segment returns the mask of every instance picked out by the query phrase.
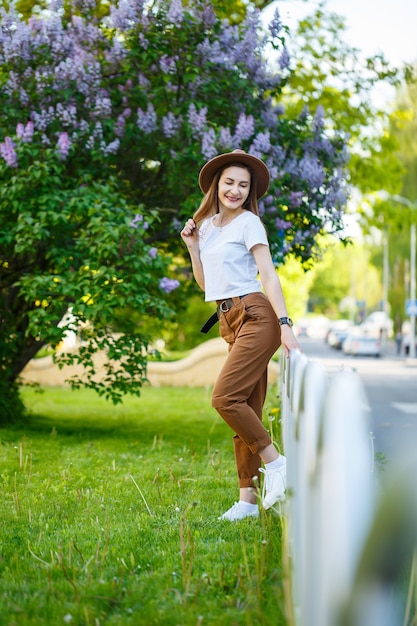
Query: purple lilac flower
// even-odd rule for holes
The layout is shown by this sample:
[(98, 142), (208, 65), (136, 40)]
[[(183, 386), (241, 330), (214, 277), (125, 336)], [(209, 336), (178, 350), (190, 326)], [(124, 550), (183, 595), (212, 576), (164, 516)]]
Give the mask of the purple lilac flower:
[(84, 21), (82, 17), (80, 16), (74, 16), (74, 14), (71, 18), (71, 23), (75, 30), (82, 30), (84, 26)]
[(340, 181), (335, 181), (328, 192), (324, 200), (324, 207), (329, 210), (336, 207), (340, 207), (345, 205), (348, 197), (348, 189), (345, 187), (340, 187)]
[(22, 139), (24, 134), (24, 126), (22, 123), (18, 123), (16, 127), (16, 134), (19, 139)]
[(166, 74), (174, 74), (176, 71), (176, 63), (178, 60), (178, 56), (170, 57), (169, 56), (165, 54), (160, 58), (159, 63), (160, 67), (162, 71)]
[(310, 187), (315, 188), (319, 188), (323, 183), (325, 178), (325, 174), (323, 168), (320, 163), (317, 157), (306, 155), (300, 160), (299, 165), (299, 173), (302, 179), (306, 180)]
[(172, 222), (172, 226), (173, 232), (177, 233), (178, 231), (182, 229), (183, 225), (183, 222), (177, 218), (173, 218)]
[(313, 123), (313, 128), (315, 133), (320, 133), (322, 130), (324, 126), (324, 109), (322, 105), (318, 105), (314, 118)]
[(202, 154), (206, 159), (210, 159), (217, 155), (217, 151), (215, 145), (216, 138), (214, 128), (210, 128), (205, 132), (203, 133), (201, 146), (201, 150)]
[(26, 143), (32, 141), (33, 137), (34, 129), (34, 125), (32, 121), (29, 121), (24, 128), (24, 131), (22, 137), (22, 141)]
[(147, 50), (147, 49), (149, 46), (149, 42), (144, 33), (142, 32), (140, 32), (138, 37), (140, 45), (143, 50)]
[(299, 165), (295, 156), (291, 155), (286, 159), (283, 174), (286, 172), (287, 174), (297, 176), (299, 175)]
[(291, 191), (290, 194), (289, 198), (290, 206), (293, 208), (297, 208), (302, 204), (302, 200), (304, 195), (304, 193), (299, 191)]
[(216, 16), (213, 8), (211, 4), (206, 4), (204, 7), (202, 16), (203, 22), (206, 28), (207, 29), (208, 29), (212, 28), (216, 21)]
[(168, 92), (175, 93), (178, 91), (178, 85), (174, 84), (170, 81), (169, 80), (166, 84), (166, 89)]
[(58, 103), (56, 107), (56, 115), (63, 126), (71, 126), (75, 127), (77, 123), (77, 108), (73, 105), (64, 106), (62, 103)]
[(93, 104), (93, 108), (92, 117), (100, 119), (107, 118), (111, 117), (112, 109), (112, 104), (110, 98), (103, 94), (96, 97)]
[(47, 109), (42, 109), (40, 113), (33, 111), (32, 110), (31, 117), (36, 128), (41, 131), (45, 131), (50, 124), (54, 121), (55, 117), (55, 112), (52, 106)]
[(12, 96), (14, 92), (18, 92), (20, 89), (20, 83), (18, 74), (10, 70), (8, 78), (6, 82), (2, 87), (4, 91), (7, 95)]
[(207, 107), (202, 107), (199, 113), (194, 103), (191, 103), (188, 113), (188, 122), (192, 129), (193, 136), (196, 137), (200, 136), (201, 133), (206, 125), (207, 121)]
[(270, 161), (271, 160), (267, 159), (266, 164), (269, 170), (271, 180), (273, 180), (278, 177), (278, 167), (275, 165), (271, 165)]
[(285, 47), (284, 47), (280, 56), (279, 61), (279, 65), (281, 70), (285, 70), (289, 69), (290, 63), (290, 56), (287, 48)]
[(69, 153), (71, 145), (71, 142), (67, 132), (61, 132), (58, 137), (58, 139), (56, 149), (62, 160), (66, 159)]
[(113, 64), (117, 61), (122, 61), (127, 55), (126, 47), (124, 43), (118, 39), (113, 39), (113, 40), (109, 49), (104, 51), (104, 55), (105, 59), (109, 64)]
[(220, 65), (225, 69), (234, 69), (235, 61), (230, 54), (230, 51), (227, 47), (223, 48), (218, 40), (211, 42), (207, 37), (202, 43), (198, 44), (196, 51), (202, 60), (201, 63), (210, 62), (216, 65)]
[(164, 133), (167, 138), (173, 137), (180, 127), (181, 123), (181, 118), (175, 116), (172, 112), (168, 112), (168, 114), (162, 118), (162, 128)]
[(239, 32), (237, 26), (231, 24), (225, 20), (222, 24), (222, 29), (219, 36), (219, 40), (221, 45), (225, 50), (229, 49), (233, 49), (237, 44), (239, 40)]
[(117, 138), (111, 142), (106, 146), (103, 147), (103, 151), (105, 155), (111, 154), (115, 154), (119, 150), (120, 144), (120, 140)]
[(94, 149), (97, 140), (101, 145), (103, 142), (103, 130), (102, 126), (100, 122), (96, 122), (93, 131), (86, 144), (86, 148), (90, 150)]
[(122, 137), (124, 133), (125, 129), (126, 122), (125, 117), (121, 114), (120, 114), (117, 119), (115, 126), (114, 131), (117, 137)]
[(240, 145), (241, 142), (248, 139), (253, 135), (254, 131), (254, 119), (252, 115), (247, 116), (242, 112), (239, 117), (238, 123), (237, 123), (234, 136), (234, 140), (237, 145)]
[(232, 134), (229, 128), (230, 127), (221, 127), (220, 129), (219, 142), (224, 148), (231, 148), (233, 144), (233, 139)]
[(195, 99), (198, 92), (203, 82), (202, 78), (200, 76), (196, 76), (193, 80), (186, 85), (185, 84), (185, 89), (186, 89), (189, 95), (190, 99)]
[(244, 28), (245, 28), (244, 35), (239, 38), (232, 50), (234, 63), (239, 64), (243, 63), (249, 70), (254, 78), (258, 81), (265, 76), (262, 62), (258, 53), (260, 43), (259, 36), (259, 13), (255, 12), (248, 15)]
[(85, 134), (89, 132), (89, 125), (87, 121), (83, 119), (81, 119), (77, 124), (77, 129), (81, 132), (79, 133)]
[[(70, 88), (73, 82), (77, 82), (77, 90), (87, 97), (92, 88), (97, 88), (100, 83), (101, 70), (99, 62), (95, 60), (92, 56), (83, 52), (74, 57), (68, 56), (64, 61), (60, 61), (53, 71), (53, 77), (57, 88)], [(50, 78), (46, 72), (37, 72), (37, 79), (39, 83), (39, 88), (43, 89), (48, 86)], [(100, 106), (108, 108), (108, 102), (105, 102)], [(105, 95), (103, 92), (103, 100), (106, 100)]]
[(132, 0), (119, 0), (117, 7), (112, 4), (110, 6), (110, 13), (111, 23), (117, 28), (124, 30), (128, 30), (135, 23), (142, 12), (143, 8), (144, 0), (136, 0), (136, 2), (132, 2)]
[(158, 251), (156, 247), (151, 247), (148, 252), (148, 255), (153, 259), (155, 259), (158, 253)]
[(146, 88), (150, 86), (150, 82), (148, 78), (142, 73), (139, 73), (138, 76), (138, 82), (139, 86), (144, 87)]
[(278, 120), (278, 114), (276, 109), (277, 108), (273, 106), (271, 98), (268, 98), (264, 104), (265, 108), (261, 112), (261, 119), (265, 126), (272, 128), (276, 127)]
[(280, 230), (285, 230), (289, 229), (292, 225), (292, 223), (288, 221), (284, 220), (280, 218), (276, 218), (275, 223), (276, 228)]
[(174, 279), (170, 279), (166, 277), (164, 277), (160, 280), (159, 285), (159, 287), (168, 294), (172, 291), (179, 287), (180, 284), (178, 280)]
[(184, 14), (181, 0), (171, 0), (169, 9), (167, 15), (168, 20), (173, 24), (178, 27), (180, 27), (182, 22), (184, 18)]
[(301, 230), (297, 230), (294, 235), (294, 239), (293, 240), (294, 244), (302, 244), (304, 240), (304, 234)]
[(270, 138), (270, 134), (268, 130), (264, 133), (258, 133), (251, 145), (249, 151), (252, 155), (262, 159), (262, 154), (268, 153), (271, 147)]
[(136, 229), (141, 225), (144, 230), (148, 230), (149, 226), (149, 225), (144, 219), (143, 215), (137, 213), (131, 221), (130, 224), (131, 227)]
[(6, 136), (4, 142), (0, 144), (0, 151), (1, 155), (6, 162), (9, 167), (18, 167), (17, 156), (15, 150), (15, 145), (10, 137)]
[(279, 145), (273, 145), (271, 151), (272, 158), (275, 164), (280, 165), (285, 161), (286, 156), (286, 152), (285, 148)]
[(280, 9), (276, 8), (274, 13), (273, 18), (269, 25), (269, 29), (271, 34), (273, 38), (277, 37), (281, 31), (283, 26), (281, 20), (279, 10)]
[(157, 126), (157, 118), (155, 110), (151, 102), (150, 104), (149, 102), (147, 111), (145, 112), (140, 108), (138, 109), (137, 116), (137, 124), (139, 129), (148, 134), (156, 130)]

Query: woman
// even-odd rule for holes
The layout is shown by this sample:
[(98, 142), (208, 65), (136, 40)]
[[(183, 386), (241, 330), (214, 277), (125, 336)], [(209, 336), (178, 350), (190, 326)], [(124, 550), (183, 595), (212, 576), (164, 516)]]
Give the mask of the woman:
[[(264, 472), (265, 480), (262, 504), (266, 510), (285, 497), (286, 461), (284, 456), (278, 454), (262, 422), (262, 411), (267, 389), (267, 368), (269, 361), (281, 344), (288, 357), (290, 349), (299, 348), (292, 329), (292, 322), (288, 315), (279, 279), (272, 261), (265, 229), (260, 220), (257, 201), (268, 189), (270, 176), (266, 165), (259, 159), (240, 150), (213, 157), (200, 171), (199, 181), (200, 187), (205, 195), (194, 217), (187, 220), (181, 233), (190, 255), (195, 280), (205, 293), (205, 301), (216, 301), (221, 335), (229, 345), (229, 353), (213, 390), (212, 405), (235, 432), (234, 446), (240, 493), (239, 501), (218, 518), (233, 521), (259, 516), (256, 496), (255, 483), (259, 485), (260, 472)], [(259, 469), (262, 462), (265, 469)]]

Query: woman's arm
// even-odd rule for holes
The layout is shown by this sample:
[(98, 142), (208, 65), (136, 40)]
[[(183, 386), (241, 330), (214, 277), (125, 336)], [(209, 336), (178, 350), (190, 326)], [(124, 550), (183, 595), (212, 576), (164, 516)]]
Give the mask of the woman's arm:
[[(270, 251), (268, 246), (261, 244), (257, 244), (251, 250), (254, 256), (259, 272), (261, 281), (266, 294), (276, 314), (277, 318), (288, 317), (288, 314), (284, 296), (279, 278), (272, 261)], [(282, 345), (287, 357), (291, 349), (301, 349), (296, 339), (292, 328), (287, 324), (281, 326), (281, 337)]]
[(199, 233), (198, 228), (194, 220), (190, 218), (185, 224), (183, 229), (180, 234), (188, 249), (191, 259), (193, 275), (200, 288), (204, 291), (204, 285), (205, 287), (203, 268), (201, 263), (199, 247)]

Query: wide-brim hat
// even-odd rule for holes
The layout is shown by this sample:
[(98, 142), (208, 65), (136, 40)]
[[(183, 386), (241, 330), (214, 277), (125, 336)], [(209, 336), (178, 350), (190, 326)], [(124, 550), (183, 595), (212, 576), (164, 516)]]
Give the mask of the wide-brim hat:
[(236, 163), (240, 163), (249, 167), (252, 171), (256, 179), (257, 185), (257, 199), (261, 198), (266, 192), (269, 186), (270, 180), (269, 170), (262, 160), (239, 149), (237, 149), (231, 152), (218, 155), (206, 163), (202, 168), (199, 175), (199, 184), (202, 191), (206, 194), (209, 189), (214, 177), (219, 170), (223, 169), (227, 166)]

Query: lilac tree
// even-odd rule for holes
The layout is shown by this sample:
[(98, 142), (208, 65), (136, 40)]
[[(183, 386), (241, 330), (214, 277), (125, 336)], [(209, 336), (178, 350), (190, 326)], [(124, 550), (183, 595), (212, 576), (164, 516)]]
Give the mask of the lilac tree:
[[(84, 325), (84, 342), (79, 352), (55, 358), (81, 361), (87, 368), (87, 377), (72, 384), (87, 384), (117, 401), (125, 391), (138, 392), (146, 371), (145, 338), (136, 328), (127, 328), (116, 338), (113, 325), (121, 308), (130, 308), (145, 317), (167, 315), (177, 277), (169, 274), (170, 255), (181, 255), (178, 231), (183, 218), (193, 213), (201, 198), (196, 182), (201, 164), (216, 153), (240, 147), (265, 159), (272, 174), (271, 189), (260, 205), (277, 264), (290, 252), (307, 264), (313, 256), (317, 235), (325, 230), (340, 231), (345, 197), (344, 169), (346, 162), (345, 140), (334, 129), (329, 134), (321, 109), (312, 117), (306, 109), (296, 118), (287, 118), (279, 100), (283, 87), (291, 88), (291, 74), (283, 27), (277, 13), (267, 32), (261, 28), (258, 12), (252, 11), (239, 26), (217, 18), (208, 0), (157, 2), (121, 0), (104, 11), (92, 0), (75, 0), (72, 8), (55, 1), (25, 21), (12, 4), (0, 13), (0, 111), (2, 134), (0, 141), (0, 260), (2, 337), (0, 341), (0, 358), (5, 390), (0, 388), (4, 415), (10, 403), (6, 390), (16, 391), (16, 381), (22, 368), (43, 344), (58, 344), (70, 324)], [(96, 383), (93, 355), (98, 348), (107, 348), (109, 357), (106, 383)], [(71, 322), (62, 323), (63, 314), (71, 308)]]

